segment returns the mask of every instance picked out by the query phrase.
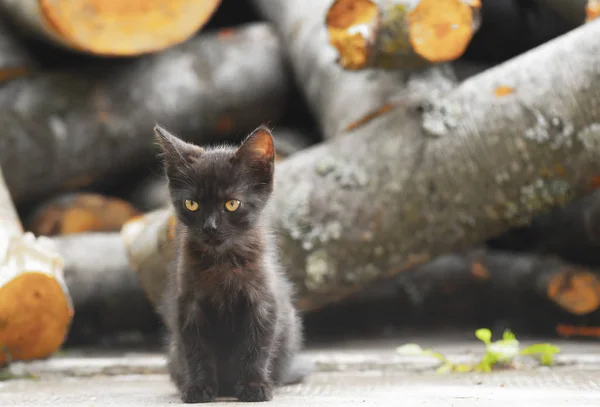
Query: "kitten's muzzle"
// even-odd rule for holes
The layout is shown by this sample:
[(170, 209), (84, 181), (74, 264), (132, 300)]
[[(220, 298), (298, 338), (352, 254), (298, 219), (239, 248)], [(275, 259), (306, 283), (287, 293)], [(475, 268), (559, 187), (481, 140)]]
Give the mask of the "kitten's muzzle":
[(215, 247), (221, 244), (223, 240), (218, 238), (218, 228), (216, 218), (213, 216), (209, 216), (204, 222), (202, 227), (202, 231), (203, 243), (207, 245)]
[(205, 220), (202, 230), (208, 236), (214, 236), (216, 233), (218, 229), (217, 227), (216, 220), (214, 217), (210, 217)]

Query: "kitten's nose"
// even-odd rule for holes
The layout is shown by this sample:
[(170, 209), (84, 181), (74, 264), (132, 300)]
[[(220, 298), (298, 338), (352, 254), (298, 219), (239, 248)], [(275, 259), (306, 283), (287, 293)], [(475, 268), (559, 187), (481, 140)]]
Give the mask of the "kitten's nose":
[(210, 235), (214, 234), (217, 230), (216, 220), (214, 217), (210, 217), (205, 220), (203, 227), (203, 231), (206, 233)]

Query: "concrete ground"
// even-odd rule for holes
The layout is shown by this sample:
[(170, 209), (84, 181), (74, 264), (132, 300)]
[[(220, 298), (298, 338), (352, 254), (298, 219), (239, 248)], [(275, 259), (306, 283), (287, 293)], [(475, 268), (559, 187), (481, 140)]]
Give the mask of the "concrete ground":
[[(338, 407), (352, 406), (463, 406), (506, 407), (513, 403), (519, 406), (600, 406), (600, 342), (551, 341), (562, 348), (555, 367), (540, 367), (525, 360), (518, 369), (484, 373), (436, 375), (434, 371), (435, 363), (428, 359), (397, 355), (394, 350), (396, 346), (408, 342), (416, 342), (425, 347), (431, 346), (456, 361), (474, 360), (483, 346), (477, 341), (442, 336), (378, 340), (374, 341), (351, 341), (310, 347), (303, 356), (313, 361), (316, 369), (303, 384), (279, 388), (270, 406), (325, 406)], [(161, 406), (182, 404), (165, 374), (164, 359), (160, 353), (106, 351), (92, 352), (71, 351), (44, 361), (12, 364), (10, 372), (14, 379), (0, 381), (0, 406), (53, 406), (58, 407), (93, 406)], [(232, 406), (236, 401), (221, 400), (213, 405)], [(17, 378), (31, 375), (35, 378)]]

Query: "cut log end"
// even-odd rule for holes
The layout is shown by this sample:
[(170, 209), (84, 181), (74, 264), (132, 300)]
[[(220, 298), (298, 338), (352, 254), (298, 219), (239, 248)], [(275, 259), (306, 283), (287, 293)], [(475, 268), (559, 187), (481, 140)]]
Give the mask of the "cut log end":
[(586, 22), (589, 22), (600, 17), (600, 0), (589, 0), (587, 5), (586, 8)]
[(89, 231), (118, 231), (125, 222), (135, 216), (139, 215), (138, 211), (129, 203), (120, 199), (89, 193), (82, 193), (61, 197), (38, 210), (34, 215), (28, 227), (34, 234), (48, 236), (78, 233)]
[(370, 0), (335, 0), (326, 15), (326, 25), (328, 30), (330, 43), (336, 48), (339, 54), (339, 61), (340, 65), (347, 69), (358, 69), (364, 67), (367, 63), (369, 55), (369, 45), (371, 41), (372, 33), (378, 17), (379, 12), (377, 6)]
[(84, 52), (101, 55), (128, 56), (158, 51), (181, 42), (189, 38), (207, 22), (220, 4), (221, 0), (135, 0), (126, 2), (119, 0), (84, 0), (80, 1), (60, 0), (39, 0), (41, 16), (50, 31), (67, 45)]
[(346, 69), (356, 70), (375, 66), (389, 69), (400, 68), (418, 68), (430, 63), (438, 63), (456, 60), (463, 54), (479, 26), (480, 20), (479, 16), (480, 4), (478, 0), (422, 0), (411, 10), (413, 2), (406, 0), (395, 0), (378, 6), (372, 0), (336, 0), (327, 12), (326, 23), (329, 34), (329, 40), (339, 53), (338, 63)]
[(596, 310), (600, 307), (600, 281), (596, 275), (586, 270), (571, 269), (563, 270), (563, 271), (553, 276), (548, 285), (547, 292), (548, 297), (562, 308), (575, 315), (583, 315), (588, 314)]
[(480, 2), (473, 0), (422, 0), (408, 15), (410, 42), (414, 51), (428, 61), (436, 63), (452, 61), (462, 56), (473, 36), (479, 24), (479, 16)]
[(66, 337), (73, 313), (69, 300), (57, 280), (46, 274), (34, 272), (24, 272), (0, 288), (0, 366), (11, 361), (37, 359), (47, 357), (59, 349)]

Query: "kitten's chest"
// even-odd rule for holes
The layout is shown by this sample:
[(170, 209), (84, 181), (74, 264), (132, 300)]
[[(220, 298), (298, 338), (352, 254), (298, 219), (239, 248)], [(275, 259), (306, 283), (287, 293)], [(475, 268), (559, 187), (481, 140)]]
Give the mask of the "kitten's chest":
[(254, 269), (246, 262), (242, 260), (225, 258), (218, 262), (213, 261), (209, 259), (206, 263), (197, 263), (188, 269), (189, 281), (197, 291), (215, 296), (221, 295), (225, 297), (231, 298), (243, 289), (246, 283), (253, 279), (254, 273)]
[(232, 344), (242, 337), (248, 325), (252, 311), (251, 305), (243, 298), (239, 298), (236, 300), (232, 299), (216, 302), (210, 299), (206, 299), (198, 304), (200, 311), (201, 321), (197, 321), (203, 326), (204, 331), (208, 333), (213, 339), (215, 343), (226, 347)]

